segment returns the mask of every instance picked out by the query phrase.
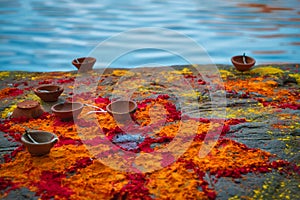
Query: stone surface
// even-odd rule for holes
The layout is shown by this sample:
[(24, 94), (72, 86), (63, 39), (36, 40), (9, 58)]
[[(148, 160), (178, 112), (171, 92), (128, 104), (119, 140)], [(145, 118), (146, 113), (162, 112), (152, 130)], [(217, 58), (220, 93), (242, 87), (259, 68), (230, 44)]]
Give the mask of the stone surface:
[[(193, 117), (211, 117), (211, 111), (214, 109), (222, 109), (226, 110), (226, 118), (246, 119), (247, 122), (235, 125), (230, 125), (230, 129), (225, 137), (243, 144), (251, 148), (257, 148), (274, 154), (274, 160), (281, 159), (293, 162), (299, 166), (300, 154), (300, 136), (299, 122), (300, 114), (299, 109), (263, 107), (260, 102), (270, 103), (278, 101), (255, 91), (249, 94), (242, 91), (235, 93), (226, 92), (226, 104), (222, 103), (215, 104), (210, 102), (210, 97), (205, 88), (196, 88), (202, 99), (199, 99), (200, 104), (193, 105), (189, 104), (176, 106), (183, 108), (188, 105), (188, 109), (184, 109), (186, 115)], [(244, 199), (248, 196), (266, 199), (280, 198), (283, 193), (285, 198), (288, 194), (290, 199), (296, 199), (299, 192), (299, 176), (283, 174), (276, 172), (263, 174), (249, 173), (241, 178), (235, 179), (228, 177), (223, 177), (219, 179), (217, 183), (210, 183), (217, 193), (217, 199), (227, 199), (233, 197)], [(45, 73), (35, 73), (11, 72), (9, 76), (4, 77), (0, 77), (1, 82), (0, 89), (10, 87), (14, 84), (19, 84), (16, 88), (25, 89), (24, 94), (11, 97), (0, 98), (0, 108), (1, 114), (5, 113), (7, 109), (14, 105), (22, 99), (27, 98), (35, 98), (31, 89), (40, 83), (48, 80), (45, 77)], [(262, 81), (274, 81), (279, 84), (275, 90), (281, 90), (298, 91), (298, 103), (300, 102), (299, 95), (299, 84), (296, 79), (288, 75), (299, 72), (295, 65), (271, 65), (286, 71), (282, 74), (278, 74), (267, 78)], [(76, 72), (61, 73), (59, 72), (47, 73), (49, 79), (63, 79), (65, 90), (57, 102), (40, 102), (45, 111), (49, 112), (52, 105), (59, 102), (63, 102), (68, 98), (73, 98), (74, 92), (72, 89), (73, 81), (68, 82), (70, 76), (77, 77)], [(105, 77), (99, 84), (99, 86), (106, 86), (101, 90), (96, 91), (96, 94), (105, 97), (113, 97), (111, 91), (119, 79), (115, 75), (111, 74), (114, 69), (109, 69), (105, 71)], [(10, 153), (16, 149), (20, 144), (6, 140), (10, 137), (5, 137), (3, 132), (0, 132), (0, 164), (5, 162), (3, 156)], [(236, 81), (246, 80), (254, 75), (249, 72), (237, 72), (231, 66), (219, 65), (219, 69), (224, 70), (235, 75), (226, 77), (227, 82), (231, 80)], [(25, 188), (10, 191), (4, 199), (37, 199), (34, 193)], [(124, 137), (122, 138), (116, 138), (114, 142), (134, 150), (143, 138)], [(166, 92), (174, 92), (163, 86), (171, 83), (166, 82), (158, 83), (153, 79), (148, 89), (157, 92), (157, 95)], [(177, 70), (181, 70), (187, 67), (192, 70), (196, 70), (190, 66), (171, 66)], [(151, 69), (144, 69), (143, 75), (151, 78)], [(290, 193), (286, 194), (280, 186), (283, 182)], [(132, 76), (122, 78), (122, 81), (130, 81)], [(83, 85), (77, 92), (87, 90)], [(186, 102), (192, 101), (192, 97), (186, 97)], [(175, 88), (181, 85), (177, 83), (173, 83)], [(135, 96), (137, 100), (142, 100), (142, 97)], [(255, 194), (255, 190), (260, 190), (259, 194)], [(43, 74), (44, 79), (37, 79)], [(90, 81), (88, 76), (86, 81)], [(6, 119), (3, 116), (1, 120)], [(245, 97), (250, 95), (251, 98)]]

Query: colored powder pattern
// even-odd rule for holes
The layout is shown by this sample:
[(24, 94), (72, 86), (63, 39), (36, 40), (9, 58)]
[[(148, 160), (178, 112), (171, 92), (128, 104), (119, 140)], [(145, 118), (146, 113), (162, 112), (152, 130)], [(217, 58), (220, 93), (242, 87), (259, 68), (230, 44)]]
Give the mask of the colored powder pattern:
[[(214, 123), (210, 118), (194, 118), (183, 115), (171, 95), (164, 93), (158, 93), (150, 87), (140, 87), (138, 93), (132, 96), (137, 99), (138, 108), (132, 116), (133, 122), (124, 129), (120, 128), (123, 124), (118, 124), (110, 114), (106, 113), (87, 115), (91, 108), (85, 107), (80, 115), (77, 124), (85, 131), (77, 132), (76, 124), (72, 122), (63, 122), (50, 113), (44, 113), (40, 118), (27, 120), (9, 118), (9, 114), (14, 110), (16, 103), (21, 101), (25, 97), (32, 99), (36, 98), (30, 93), (30, 89), (39, 84), (58, 83), (66, 88), (72, 89), (75, 79), (73, 73), (59, 74), (40, 74), (36, 77), (29, 77), (29, 85), (16, 85), (12, 88), (1, 88), (0, 93), (0, 99), (8, 99), (12, 95), (17, 97), (13, 102), (5, 102), (9, 105), (1, 112), (2, 119), (0, 129), (9, 140), (17, 143), (18, 147), (9, 154), (4, 155), (4, 161), (0, 166), (0, 198), (4, 197), (12, 190), (25, 187), (34, 192), (41, 199), (192, 199), (216, 199), (219, 191), (213, 186), (222, 178), (229, 177), (233, 179), (239, 179), (250, 173), (274, 173), (299, 174), (299, 166), (277, 157), (273, 154), (261, 149), (249, 147), (227, 136), (233, 126), (258, 120), (254, 116), (280, 109), (299, 110), (299, 92), (293, 89), (280, 88), (276, 79), (269, 78), (286, 72), (274, 67), (268, 66), (254, 69), (243, 78), (238, 79), (238, 74), (231, 70), (220, 70), (229, 99), (235, 97), (245, 99), (256, 100), (255, 104), (245, 109), (231, 107), (227, 108), (227, 119), (224, 125)], [(147, 168), (164, 166), (164, 162), (172, 160), (171, 164), (153, 172), (145, 173), (133, 173), (118, 171), (106, 166), (97, 159), (97, 154), (99, 147), (103, 155), (110, 155), (111, 149), (102, 142), (104, 137), (114, 144), (119, 148), (139, 154), (145, 154), (165, 148), (175, 138), (181, 126), (186, 127), (181, 138), (183, 142), (192, 139), (184, 136), (195, 132), (190, 146), (176, 161), (172, 155), (157, 155), (148, 162), (144, 160), (137, 159), (135, 164), (142, 165)], [(21, 135), (25, 133), (25, 128), (54, 132), (60, 140), (51, 150), (50, 154), (40, 157), (33, 157), (26, 150), (20, 141)], [(105, 109), (110, 100), (108, 95), (99, 95), (91, 101), (92, 94), (85, 91), (75, 96), (71, 93), (65, 94), (65, 98), (86, 103), (91, 103), (101, 108)], [(123, 135), (138, 129), (144, 137), (133, 149), (126, 149), (115, 141), (118, 135)], [(166, 74), (168, 80), (176, 80), (178, 75), (183, 75), (194, 87), (207, 84), (199, 78), (187, 67), (179, 71)], [(200, 158), (198, 154), (203, 144), (208, 132), (222, 131), (221, 136), (208, 155)], [(275, 199), (268, 191), (271, 186), (267, 180), (261, 188), (253, 190), (254, 196), (249, 198), (263, 198), (266, 194)], [(124, 76), (132, 77), (141, 75), (123, 70), (115, 70), (105, 77), (119, 78)], [(280, 182), (279, 197), (290, 198), (290, 194), (283, 189), (287, 181)], [(274, 128), (298, 129), (300, 125), (281, 124), (273, 124)], [(278, 113), (278, 119), (285, 120), (296, 120), (300, 117)], [(128, 81), (128, 87), (133, 88), (143, 82)], [(94, 117), (99, 125), (98, 129), (91, 121)], [(113, 87), (106, 87), (105, 93), (109, 93)], [(1, 72), (0, 76), (6, 78), (8, 74)], [(190, 129), (195, 123), (199, 129)], [(124, 91), (116, 91), (117, 94), (124, 94)], [(26, 77), (24, 73), (15, 77)], [(92, 82), (94, 77), (84, 81)], [(99, 85), (99, 91), (105, 88)], [(200, 92), (194, 94), (200, 97)], [(213, 179), (208, 181), (207, 176)], [(47, 105), (41, 101), (41, 105)], [(98, 131), (99, 126), (102, 132)]]

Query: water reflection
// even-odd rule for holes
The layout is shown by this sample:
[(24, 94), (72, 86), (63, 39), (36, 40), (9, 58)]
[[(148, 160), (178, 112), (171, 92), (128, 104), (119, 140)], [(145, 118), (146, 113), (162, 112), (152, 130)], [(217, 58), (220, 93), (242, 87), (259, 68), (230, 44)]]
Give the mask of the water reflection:
[(238, 6), (242, 7), (257, 8), (257, 12), (266, 13), (271, 13), (277, 11), (287, 11), (294, 10), (293, 8), (281, 7), (273, 7), (269, 5), (265, 4), (255, 3), (240, 3), (242, 4), (238, 4)]
[[(146, 27), (160, 27), (173, 29), (185, 34), (195, 40), (206, 49), (215, 63), (230, 64), (230, 56), (244, 52), (257, 58), (257, 63), (274, 62), (299, 62), (300, 26), (300, 13), (299, 0), (279, 0), (275, 1), (269, 0), (263, 0), (258, 3), (252, 0), (246, 0), (242, 2), (237, 0), (231, 0), (225, 1), (221, 0), (207, 1), (195, 0), (191, 1), (167, 0), (163, 1), (149, 0), (132, 1), (102, 0), (96, 0), (85, 2), (78, 0), (74, 1), (66, 0), (62, 1), (56, 0), (48, 1), (26, 0), (1, 0), (0, 5), (0, 21), (1, 25), (0, 40), (0, 62), (1, 70), (19, 70), (38, 71), (75, 70), (71, 63), (73, 58), (87, 55), (98, 43), (116, 34), (133, 28)], [(166, 65), (178, 61), (170, 56), (166, 57), (160, 54), (154, 54), (151, 60), (145, 52), (140, 51), (130, 57), (121, 59), (117, 67), (129, 67), (128, 63), (132, 65), (143, 63), (143, 61), (155, 63), (159, 60)], [(178, 41), (174, 38), (167, 38), (163, 43), (167, 46)], [(183, 45), (182, 48), (187, 50), (191, 55), (198, 57), (192, 49)], [(150, 42), (152, 38), (144, 38)], [(204, 62), (199, 58), (199, 63)], [(125, 45), (133, 45), (129, 43)]]
[(284, 51), (276, 50), (278, 51), (253, 51), (253, 53), (258, 54), (282, 54), (286, 52)]

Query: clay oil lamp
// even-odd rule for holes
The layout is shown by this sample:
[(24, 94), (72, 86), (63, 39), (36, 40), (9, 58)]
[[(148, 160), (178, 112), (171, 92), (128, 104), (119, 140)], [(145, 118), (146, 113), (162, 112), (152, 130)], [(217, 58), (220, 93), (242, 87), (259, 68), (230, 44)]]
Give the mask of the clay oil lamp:
[(72, 64), (79, 70), (77, 71), (84, 72), (90, 71), (92, 70), (94, 65), (96, 61), (96, 59), (92, 57), (80, 57), (82, 58), (77, 58), (72, 61)]
[(22, 135), (21, 140), (23, 144), (24, 144), (28, 151), (32, 156), (42, 156), (48, 154), (49, 154), (50, 151), (54, 144), (58, 142), (58, 137), (54, 134), (49, 132), (36, 130), (32, 130), (30, 131), (26, 131), (26, 133)]
[(245, 55), (245, 53), (242, 55), (233, 56), (231, 59), (232, 64), (233, 64), (238, 71), (247, 71), (255, 64), (256, 60), (253, 58)]
[(60, 103), (56, 104), (51, 107), (52, 113), (63, 121), (70, 121), (76, 119), (81, 112), (84, 106), (82, 103), (78, 102), (63, 102), (65, 103)]
[(106, 108), (107, 112), (113, 116), (115, 120), (121, 123), (122, 123), (132, 119), (131, 118), (130, 114), (134, 113), (136, 111), (137, 107), (137, 106), (136, 102), (129, 100), (116, 100), (118, 101), (114, 101), (107, 105)]
[(36, 88), (34, 88), (34, 93), (42, 99), (43, 101), (48, 102), (52, 102), (57, 101), (59, 96), (61, 95), (64, 90), (63, 87), (56, 85), (43, 85)]
[(38, 101), (30, 100), (26, 100), (17, 104), (17, 108), (13, 111), (12, 116), (13, 118), (17, 118), (22, 117), (29, 119), (34, 118), (38, 118), (44, 111), (41, 106), (39, 102)]

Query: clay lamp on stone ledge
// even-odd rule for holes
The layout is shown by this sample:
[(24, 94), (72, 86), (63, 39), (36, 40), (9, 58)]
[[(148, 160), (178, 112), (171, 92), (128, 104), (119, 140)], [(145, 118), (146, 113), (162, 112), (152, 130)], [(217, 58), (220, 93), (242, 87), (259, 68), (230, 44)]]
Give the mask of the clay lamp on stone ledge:
[(78, 116), (81, 112), (84, 106), (82, 103), (78, 102), (65, 102), (63, 103), (59, 103), (52, 106), (51, 109), (55, 116), (56, 116), (62, 120), (63, 121), (71, 121), (77, 118)]
[(92, 70), (94, 65), (96, 61), (96, 59), (92, 57), (80, 57), (82, 58), (77, 58), (72, 61), (72, 64), (79, 70), (77, 71), (84, 72), (90, 71)]
[(48, 132), (36, 130), (32, 130), (30, 131), (26, 131), (26, 133), (22, 135), (21, 140), (23, 144), (24, 144), (28, 151), (32, 156), (42, 156), (48, 154), (53, 146), (54, 146), (54, 144), (58, 142), (58, 138), (55, 134)]
[(137, 107), (137, 106), (136, 102), (129, 100), (116, 100), (118, 101), (114, 101), (107, 105), (106, 108), (107, 112), (113, 116), (115, 120), (121, 123), (132, 120), (130, 114), (134, 113), (136, 111)]
[(256, 61), (254, 58), (250, 57), (245, 55), (245, 53), (242, 55), (233, 56), (231, 59), (232, 64), (233, 64), (238, 71), (246, 71), (250, 70), (251, 67), (254, 66), (254, 65)]
[(29, 119), (34, 118), (38, 118), (42, 113), (43, 115), (44, 111), (41, 106), (39, 102), (38, 101), (30, 100), (26, 100), (17, 104), (17, 108), (13, 111), (12, 116), (14, 118), (18, 118), (23, 117)]
[(61, 95), (64, 90), (63, 87), (56, 85), (43, 85), (36, 88), (34, 88), (34, 93), (42, 99), (43, 101), (48, 102), (53, 102), (57, 101), (59, 96)]

